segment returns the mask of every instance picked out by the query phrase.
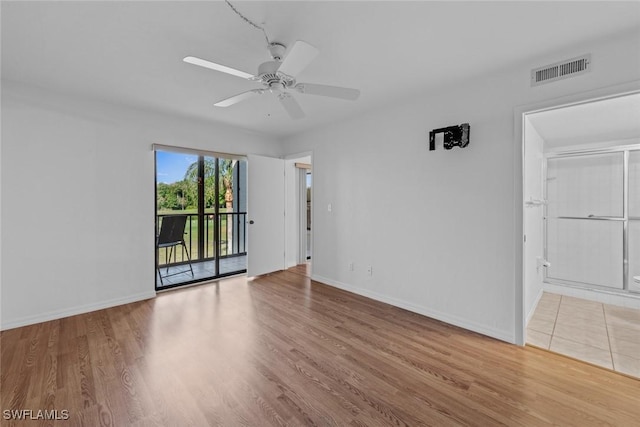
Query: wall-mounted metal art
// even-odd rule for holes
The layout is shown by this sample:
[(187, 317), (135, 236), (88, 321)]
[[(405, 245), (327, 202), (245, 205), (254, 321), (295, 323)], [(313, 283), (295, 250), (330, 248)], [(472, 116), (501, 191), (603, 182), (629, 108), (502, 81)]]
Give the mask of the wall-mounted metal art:
[(469, 144), (470, 126), (467, 122), (463, 124), (451, 126), (433, 130), (429, 132), (429, 150), (435, 150), (436, 146), (436, 134), (443, 133), (443, 145), (446, 150), (449, 150), (456, 146), (463, 148)]

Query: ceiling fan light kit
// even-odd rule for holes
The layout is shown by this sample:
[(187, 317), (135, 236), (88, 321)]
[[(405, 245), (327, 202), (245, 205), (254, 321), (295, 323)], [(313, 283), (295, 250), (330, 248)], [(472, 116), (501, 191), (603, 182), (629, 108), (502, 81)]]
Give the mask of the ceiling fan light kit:
[(241, 18), (254, 27), (263, 31), (268, 43), (267, 47), (272, 60), (260, 64), (256, 76), (240, 70), (193, 56), (184, 57), (183, 61), (188, 63), (261, 83), (263, 88), (250, 90), (221, 100), (215, 103), (215, 107), (228, 107), (267, 92), (276, 94), (282, 106), (292, 119), (299, 119), (305, 117), (304, 112), (296, 100), (287, 90), (294, 89), (297, 93), (321, 96), (353, 101), (359, 97), (360, 91), (356, 89), (309, 83), (297, 83), (296, 78), (319, 54), (318, 48), (298, 39), (288, 51), (285, 45), (275, 42), (270, 42), (263, 28), (251, 22), (226, 1), (226, 2)]
[(281, 44), (276, 42), (271, 42), (273, 43), (270, 43), (268, 48), (272, 58), (276, 61), (281, 61), (283, 57), (286, 50), (285, 46)]

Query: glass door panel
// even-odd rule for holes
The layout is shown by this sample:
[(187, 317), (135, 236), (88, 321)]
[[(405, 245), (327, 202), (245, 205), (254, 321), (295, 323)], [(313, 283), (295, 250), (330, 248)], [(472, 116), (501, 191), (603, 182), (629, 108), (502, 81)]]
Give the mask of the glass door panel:
[(199, 230), (198, 212), (200, 204), (198, 194), (197, 155), (162, 151), (156, 151), (156, 236), (160, 236), (163, 222), (182, 216), (186, 217), (182, 237), (185, 243), (173, 245), (168, 242), (157, 242), (156, 255), (156, 286), (160, 287), (193, 280), (195, 275), (191, 273), (194, 266), (193, 262), (199, 258)]
[(586, 218), (592, 216), (623, 217), (624, 177), (624, 154), (620, 152), (612, 153), (553, 158), (547, 161), (547, 192), (548, 208), (547, 212), (549, 217), (581, 217)]
[(629, 269), (628, 290), (635, 292), (640, 292), (640, 221), (629, 221), (629, 250), (628, 257)]
[(156, 155), (156, 215), (157, 235), (161, 234), (162, 222), (168, 217), (186, 216), (183, 236), (185, 244), (167, 247), (156, 240), (156, 288), (166, 288), (246, 271), (246, 249), (245, 242), (246, 220), (246, 161), (175, 152), (168, 152), (157, 150)]
[(623, 290), (623, 221), (561, 219), (550, 218), (547, 223), (548, 237), (548, 260), (551, 264), (547, 271), (547, 277), (553, 279), (601, 286)]
[(217, 227), (217, 240), (219, 244), (218, 250), (220, 255), (220, 274), (230, 274), (242, 270), (246, 270), (246, 249), (245, 244), (246, 222), (246, 161), (220, 158), (218, 163), (219, 179), (218, 183), (219, 203), (219, 211)]
[(640, 292), (640, 150), (629, 151), (629, 165), (628, 170), (629, 186), (629, 245), (628, 260), (629, 268), (628, 289), (633, 292)]
[(204, 174), (203, 203), (204, 207), (202, 223), (204, 228), (203, 237), (204, 241), (203, 250), (205, 259), (211, 261), (211, 268), (217, 273), (218, 270), (215, 261), (217, 250), (217, 241), (215, 232), (217, 219), (217, 207), (216, 198), (218, 195), (216, 188), (217, 179), (216, 177), (217, 169), (216, 165), (219, 159), (213, 157), (204, 156)]
[(640, 219), (640, 150), (638, 150), (629, 152), (629, 205), (629, 217), (631, 218)]
[(624, 290), (624, 187), (624, 163), (625, 159), (623, 151), (612, 153), (590, 154), (551, 158), (547, 162), (547, 202), (546, 233), (547, 259), (551, 265), (547, 270), (546, 278), (569, 282)]

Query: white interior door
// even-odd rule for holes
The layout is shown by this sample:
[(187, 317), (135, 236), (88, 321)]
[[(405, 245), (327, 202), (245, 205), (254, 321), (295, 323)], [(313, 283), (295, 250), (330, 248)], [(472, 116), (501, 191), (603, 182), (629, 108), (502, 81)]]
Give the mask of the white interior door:
[(247, 243), (248, 247), (247, 270), (247, 275), (251, 277), (284, 269), (285, 261), (285, 223), (284, 219), (285, 199), (284, 160), (254, 155), (248, 155), (248, 207)]

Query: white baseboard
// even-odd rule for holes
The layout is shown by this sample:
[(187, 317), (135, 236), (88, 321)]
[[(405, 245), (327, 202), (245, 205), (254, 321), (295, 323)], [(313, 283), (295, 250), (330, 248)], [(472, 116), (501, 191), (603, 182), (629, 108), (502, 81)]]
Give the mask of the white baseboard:
[(312, 280), (356, 294), (419, 314), (431, 318), (503, 341), (510, 343), (515, 343), (515, 337), (507, 332), (487, 327), (450, 314), (424, 307), (402, 300), (384, 295), (365, 289), (357, 287), (318, 275), (312, 275)]
[(28, 316), (3, 322), (0, 328), (2, 331), (15, 328), (34, 324), (53, 320), (103, 309), (148, 299), (156, 297), (156, 291), (150, 291), (121, 298), (114, 299), (97, 303), (51, 311), (32, 316)]
[(526, 327), (533, 316), (533, 315), (542, 296), (544, 291), (544, 289), (540, 289), (538, 295), (537, 295), (534, 303), (533, 304), (531, 309), (527, 315), (525, 327), (526, 329)]

